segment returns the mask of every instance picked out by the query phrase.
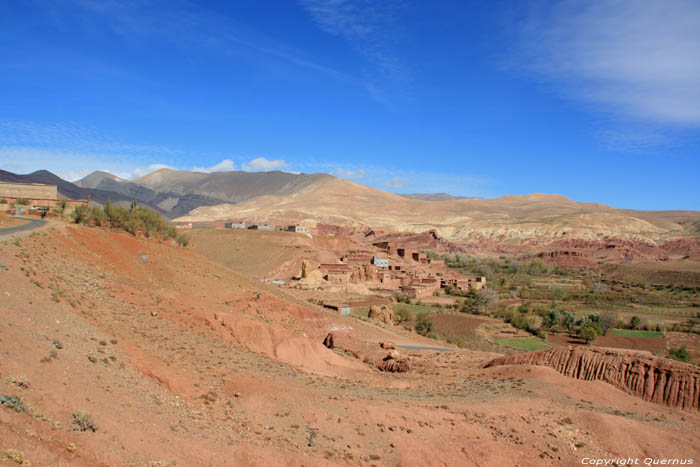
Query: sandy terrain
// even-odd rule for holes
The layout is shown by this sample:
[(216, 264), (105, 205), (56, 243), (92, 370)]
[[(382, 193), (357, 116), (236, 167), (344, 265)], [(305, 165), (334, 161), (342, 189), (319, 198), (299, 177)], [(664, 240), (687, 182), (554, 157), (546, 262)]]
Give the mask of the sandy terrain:
[[(335, 315), (212, 261), (192, 250), (99, 229), (71, 226), (56, 226), (20, 235), (20, 242), (0, 242), (0, 296), (0, 452), (19, 451), (34, 465), (447, 465), (575, 465), (584, 457), (628, 456), (700, 459), (700, 414), (646, 402), (602, 382), (575, 381), (544, 367), (512, 366), (480, 369), (495, 354), (468, 350), (407, 352), (413, 364), (409, 373), (385, 374), (346, 354), (324, 348), (321, 342), (328, 333), (343, 330), (369, 347), (386, 340), (409, 339), (390, 329)], [(74, 412), (89, 414), (98, 430), (74, 430)], [(433, 341), (412, 335), (411, 343), (430, 345)]]

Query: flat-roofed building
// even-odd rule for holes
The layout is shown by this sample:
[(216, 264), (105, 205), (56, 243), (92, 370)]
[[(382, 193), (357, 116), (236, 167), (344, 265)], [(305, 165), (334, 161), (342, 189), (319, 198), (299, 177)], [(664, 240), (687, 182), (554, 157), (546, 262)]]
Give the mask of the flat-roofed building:
[(0, 199), (4, 199), (9, 203), (14, 203), (20, 200), (26, 200), (29, 206), (40, 206), (53, 207), (59, 205), (57, 185), (50, 185), (30, 183), (22, 183), (0, 182)]

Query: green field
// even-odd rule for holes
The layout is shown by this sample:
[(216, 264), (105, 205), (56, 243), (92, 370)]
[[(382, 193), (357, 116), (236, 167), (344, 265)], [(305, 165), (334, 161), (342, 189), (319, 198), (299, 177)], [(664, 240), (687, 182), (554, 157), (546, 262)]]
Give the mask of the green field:
[(519, 338), (516, 337), (512, 338), (497, 338), (495, 339), (499, 344), (522, 351), (530, 351), (546, 349), (552, 346), (550, 343), (534, 337), (525, 337)]
[(635, 330), (617, 329), (613, 329), (609, 331), (614, 335), (620, 337), (629, 337), (652, 338), (663, 337), (663, 333), (656, 331)]

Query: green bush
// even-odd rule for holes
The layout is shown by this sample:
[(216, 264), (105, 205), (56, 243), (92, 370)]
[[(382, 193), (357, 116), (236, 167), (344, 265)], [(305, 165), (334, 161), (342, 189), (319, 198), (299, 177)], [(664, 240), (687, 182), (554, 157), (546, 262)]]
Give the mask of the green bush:
[(527, 267), (527, 273), (531, 275), (544, 275), (549, 273), (549, 267), (543, 260), (537, 259), (530, 263)]
[(184, 234), (177, 233), (175, 236), (175, 239), (178, 245), (184, 247), (188, 246), (190, 241), (190, 237), (188, 235)]
[(685, 346), (678, 348), (671, 348), (669, 349), (667, 358), (673, 359), (682, 362), (686, 363), (690, 362), (690, 356)]
[(147, 237), (159, 236), (164, 239), (175, 239), (180, 246), (187, 246), (191, 239), (186, 235), (178, 233), (176, 229), (165, 221), (161, 215), (146, 208), (138, 208), (134, 202), (130, 210), (108, 202), (103, 209), (97, 206), (89, 208), (85, 205), (78, 205), (71, 215), (75, 223), (87, 224), (91, 222), (100, 227), (104, 222), (109, 222), (110, 227), (123, 229), (134, 235), (142, 233)]
[(0, 204), (8, 204), (8, 201), (5, 199), (0, 199)]
[(409, 310), (404, 308), (400, 308), (395, 312), (394, 317), (396, 323), (399, 324), (403, 322), (409, 321), (413, 320), (413, 313)]
[(108, 202), (104, 208), (105, 217), (109, 221), (111, 226), (115, 228), (122, 228), (126, 222), (129, 216), (129, 211), (125, 208), (120, 206), (116, 206)]
[(77, 224), (82, 224), (86, 223), (88, 219), (90, 214), (90, 210), (87, 205), (83, 205), (81, 204), (76, 207), (71, 215), (73, 221)]
[(425, 312), (422, 312), (418, 314), (415, 327), (416, 332), (424, 336), (425, 336), (432, 332), (433, 326), (432, 320), (429, 313)]
[(25, 206), (29, 205), (29, 201), (27, 199), (21, 198), (16, 200), (16, 204), (20, 206)]
[(636, 316), (633, 316), (630, 320), (630, 329), (634, 329), (638, 328), (641, 322), (640, 318)]
[(578, 332), (579, 337), (583, 338), (587, 343), (591, 343), (600, 335), (600, 331), (599, 326), (595, 323), (591, 321), (586, 321), (581, 327)]
[(97, 427), (95, 423), (90, 414), (85, 413), (76, 411), (72, 413), (73, 421), (73, 430), (82, 432), (90, 430), (93, 432), (97, 432)]

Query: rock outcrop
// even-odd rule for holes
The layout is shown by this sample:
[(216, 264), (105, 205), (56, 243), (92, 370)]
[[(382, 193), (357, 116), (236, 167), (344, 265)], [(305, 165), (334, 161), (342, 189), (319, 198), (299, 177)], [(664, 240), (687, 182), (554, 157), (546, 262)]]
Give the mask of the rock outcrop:
[(402, 357), (397, 351), (392, 351), (384, 357), (381, 361), (376, 363), (376, 368), (381, 371), (390, 372), (406, 372), (410, 369), (410, 365), (408, 359)]
[(484, 368), (502, 365), (537, 365), (550, 367), (562, 374), (577, 379), (591, 381), (596, 380), (606, 382), (630, 394), (635, 395), (647, 401), (685, 409), (700, 409), (700, 369), (695, 366), (632, 351), (571, 346), (505, 356), (497, 358), (483, 365)]
[(389, 305), (381, 305), (383, 306), (372, 305), (369, 310), (368, 317), (382, 322), (387, 325), (393, 325), (394, 319), (393, 308)]
[(305, 258), (302, 262), (300, 283), (304, 285), (308, 285), (310, 286), (317, 285), (323, 282), (323, 276), (320, 270), (313, 268), (310, 261)]
[(384, 342), (379, 344), (367, 342), (362, 342), (355, 339), (346, 332), (334, 332), (327, 335), (323, 341), (323, 345), (330, 349), (337, 349), (362, 361), (366, 364), (372, 365), (378, 370), (386, 372), (407, 372), (411, 367), (411, 363), (417, 361), (404, 356), (397, 351), (393, 343)]

